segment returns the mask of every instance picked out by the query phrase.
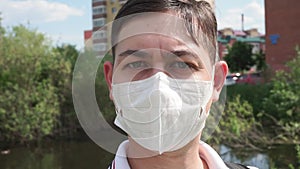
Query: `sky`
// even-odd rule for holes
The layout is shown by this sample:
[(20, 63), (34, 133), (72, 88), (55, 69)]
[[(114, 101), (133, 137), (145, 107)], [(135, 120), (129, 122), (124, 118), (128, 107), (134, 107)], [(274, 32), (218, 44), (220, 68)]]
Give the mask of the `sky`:
[[(77, 49), (83, 48), (84, 44), (84, 37), (83, 32), (86, 30), (92, 29), (92, 13), (91, 0), (0, 0), (0, 9), (2, 21), (2, 26), (8, 28), (22, 24), (30, 28), (35, 29), (40, 32), (43, 33), (52, 40), (53, 45), (69, 44), (76, 45)], [(218, 29), (230, 27), (236, 30), (241, 30), (241, 14), (244, 14), (244, 29), (258, 28), (259, 32), (265, 34), (264, 7), (264, 0), (215, 0), (216, 9), (216, 15), (218, 23)]]

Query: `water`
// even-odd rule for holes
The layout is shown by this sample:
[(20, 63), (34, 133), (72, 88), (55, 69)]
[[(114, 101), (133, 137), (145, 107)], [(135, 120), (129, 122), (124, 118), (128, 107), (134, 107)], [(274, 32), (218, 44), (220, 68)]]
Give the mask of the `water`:
[(3, 169), (98, 169), (107, 168), (110, 162), (113, 158), (113, 154), (108, 153), (93, 143), (89, 141), (71, 142), (56, 142), (48, 143), (39, 148), (35, 147), (23, 147), (11, 149), (10, 153), (6, 155), (0, 155), (0, 168)]
[(267, 149), (258, 151), (259, 150), (244, 150), (243, 148), (239, 149), (231, 149), (223, 145), (221, 145), (219, 151), (220, 154), (223, 160), (242, 164), (246, 165), (255, 166), (261, 169), (289, 169), (288, 165), (291, 164), (295, 166), (299, 165), (299, 162), (297, 162), (296, 154), (295, 145), (274, 145), (274, 146)]
[[(45, 143), (41, 146), (37, 147), (36, 146), (26, 147), (19, 147), (11, 149), (9, 154), (4, 155), (0, 153), (0, 168), (3, 169), (106, 169), (114, 157), (114, 155), (105, 151), (89, 140), (87, 141), (81, 141), (71, 142), (65, 141)], [(223, 145), (218, 148), (222, 158), (226, 161), (237, 162), (249, 165), (254, 165), (262, 169), (267, 169), (275, 167), (278, 169), (289, 169), (288, 164), (293, 163), (296, 165), (296, 152), (293, 145), (282, 145), (274, 146), (273, 148), (261, 151), (252, 151), (243, 149), (235, 150), (229, 148)]]

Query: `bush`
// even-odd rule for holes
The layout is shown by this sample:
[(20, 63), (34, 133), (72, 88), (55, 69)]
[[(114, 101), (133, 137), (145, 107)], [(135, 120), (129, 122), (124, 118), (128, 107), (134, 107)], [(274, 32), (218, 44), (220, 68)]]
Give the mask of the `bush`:
[(272, 80), (272, 85), (269, 93), (269, 97), (265, 98), (263, 102), (264, 117), (272, 119), (273, 123), (278, 129), (274, 131), (275, 136), (279, 138), (284, 140), (288, 140), (299, 141), (299, 137), (300, 131), (299, 127), (300, 125), (299, 119), (300, 119), (300, 79), (299, 80), (300, 74), (300, 67), (299, 69), (300, 61), (300, 51), (298, 48), (296, 49), (297, 55), (295, 58), (287, 63), (287, 67), (289, 68), (289, 71), (278, 71), (275, 76)]
[(18, 140), (22, 142), (29, 140), (38, 139), (45, 135), (51, 134), (54, 127), (56, 123), (56, 117), (59, 113), (59, 107), (58, 96), (56, 93), (56, 88), (46, 81), (39, 83), (35, 84), (34, 87), (25, 88), (24, 86), (17, 84), (8, 84), (4, 92), (2, 89), (2, 93), (0, 96), (1, 107), (0, 112), (0, 118), (1, 124), (0, 128), (1, 134), (1, 138), (10, 141), (14, 141)]
[(249, 102), (241, 99), (240, 95), (238, 95), (232, 99), (227, 101), (227, 104), (221, 120), (215, 134), (218, 136), (215, 136), (213, 141), (217, 142), (221, 142), (233, 146), (246, 146), (247, 144), (252, 146), (250, 142), (251, 136), (253, 136), (249, 133), (252, 132), (256, 125), (255, 119), (253, 113), (253, 109)]
[(58, 118), (60, 114), (64, 99), (65, 94), (68, 92), (66, 87), (70, 83), (71, 67), (71, 63), (63, 57), (51, 47), (50, 41), (42, 34), (34, 30), (30, 30), (21, 25), (14, 27), (10, 30), (0, 35), (0, 85), (0, 140), (5, 140), (9, 142), (14, 142), (18, 141), (22, 142), (39, 139), (46, 135), (52, 134), (58, 123)]
[(96, 94), (97, 101), (99, 106), (100, 106), (101, 112), (106, 120), (111, 126), (115, 127), (113, 123), (116, 116), (115, 109), (113, 102), (114, 101), (111, 101), (109, 96), (109, 92), (104, 76), (103, 67), (103, 63), (106, 61), (111, 61), (112, 63), (112, 56), (108, 54), (103, 58), (103, 59), (98, 68), (96, 82), (95, 86)]
[(282, 71), (280, 71), (276, 73), (276, 77), (273, 80), (272, 87), (270, 91), (269, 97), (265, 98), (263, 102), (264, 111), (279, 120), (279, 119), (285, 122), (287, 122), (291, 120), (297, 116), (297, 104), (299, 101), (299, 95), (294, 91), (293, 86), (292, 84), (288, 82), (287, 75), (288, 74)]
[(262, 103), (264, 99), (264, 98), (268, 97), (270, 85), (268, 84), (249, 85), (247, 84), (235, 84), (237, 85), (227, 86), (227, 96), (228, 100), (232, 100), (235, 98), (239, 95), (240, 95), (240, 99), (247, 101), (247, 102), (252, 106), (255, 117), (262, 111), (264, 107), (263, 107)]

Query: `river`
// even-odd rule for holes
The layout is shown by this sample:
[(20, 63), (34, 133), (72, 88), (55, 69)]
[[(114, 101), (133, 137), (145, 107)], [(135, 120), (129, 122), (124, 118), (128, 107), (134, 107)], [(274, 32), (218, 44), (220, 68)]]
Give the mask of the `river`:
[[(114, 156), (113, 154), (107, 152), (89, 140), (82, 141), (54, 141), (41, 144), (43, 145), (38, 146), (18, 147), (12, 148), (8, 154), (0, 154), (0, 168), (3, 169), (106, 169)], [(296, 153), (294, 145), (277, 145), (262, 151), (236, 150), (222, 145), (217, 149), (225, 161), (237, 162), (249, 165), (253, 165), (258, 167), (261, 169), (289, 169), (288, 164), (292, 163), (296, 166)]]

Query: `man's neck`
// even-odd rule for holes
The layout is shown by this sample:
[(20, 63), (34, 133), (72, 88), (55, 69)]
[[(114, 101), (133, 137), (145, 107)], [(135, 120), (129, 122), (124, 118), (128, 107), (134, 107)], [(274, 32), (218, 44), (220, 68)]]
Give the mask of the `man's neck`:
[[(131, 169), (171, 169), (169, 168), (176, 169), (208, 169), (206, 162), (200, 158), (199, 149), (199, 139), (196, 139), (184, 147), (182, 149), (171, 152), (167, 152), (160, 155), (153, 155), (146, 156), (146, 152), (145, 151), (141, 151), (141, 147), (138, 145), (132, 140), (129, 141), (129, 145), (127, 154), (129, 164)], [(139, 154), (145, 157), (141, 158), (133, 158), (138, 156), (131, 156), (133, 155), (137, 155), (138, 154)]]

